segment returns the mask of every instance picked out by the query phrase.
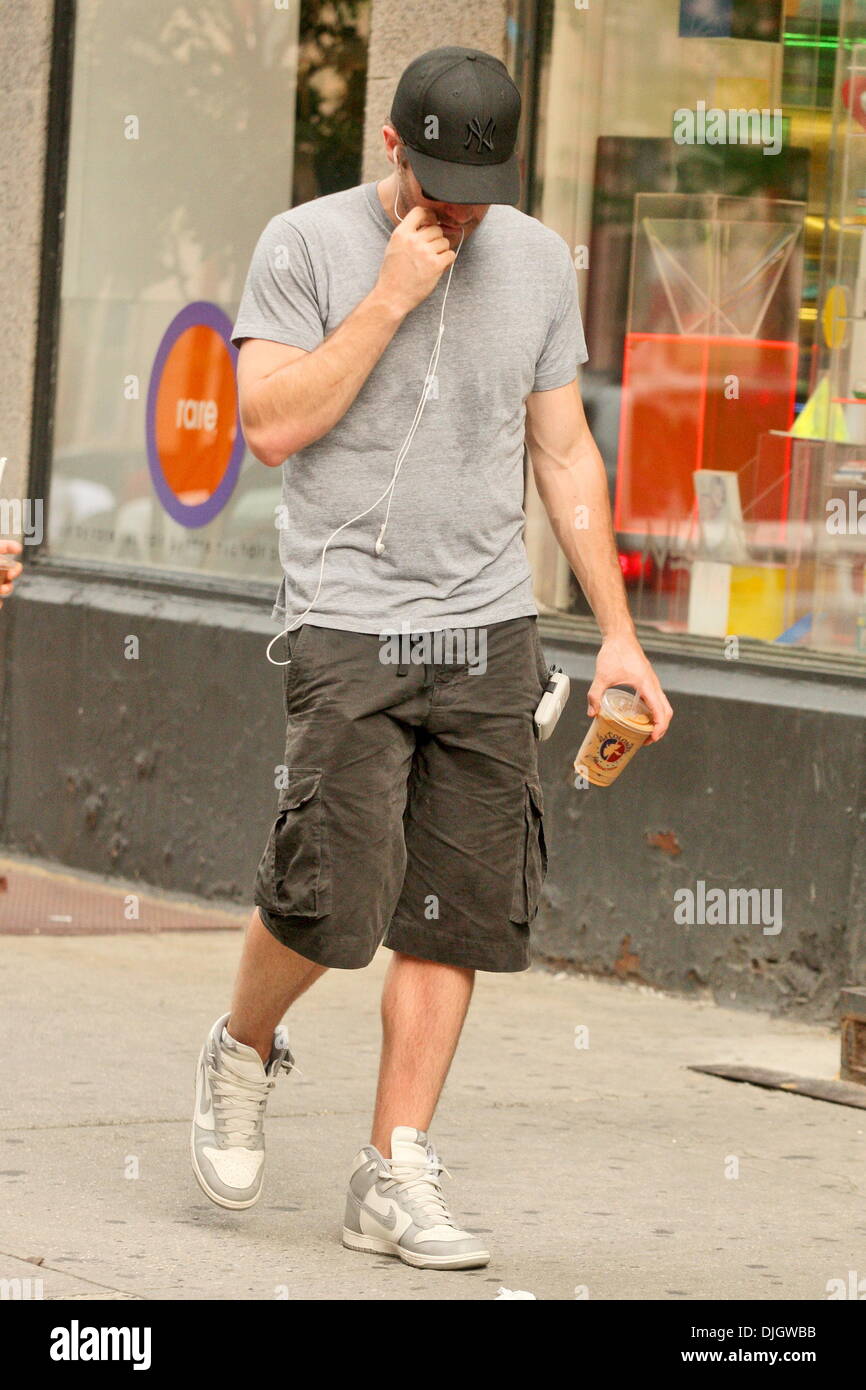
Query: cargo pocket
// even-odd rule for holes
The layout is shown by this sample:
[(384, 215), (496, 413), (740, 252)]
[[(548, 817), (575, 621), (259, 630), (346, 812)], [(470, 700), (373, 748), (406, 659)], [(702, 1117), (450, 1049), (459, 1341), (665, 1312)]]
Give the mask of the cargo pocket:
[(277, 817), (258, 870), (256, 882), (256, 902), (277, 916), (320, 917), (327, 915), (331, 909), (330, 853), (321, 788), (322, 771), (315, 769), (290, 769), (290, 786), (280, 792)]
[(515, 876), (510, 920), (520, 923), (531, 923), (536, 916), (542, 887), (547, 870), (547, 852), (543, 824), (543, 798), (540, 784), (536, 781), (527, 781), (524, 786), (524, 811), (522, 832)]

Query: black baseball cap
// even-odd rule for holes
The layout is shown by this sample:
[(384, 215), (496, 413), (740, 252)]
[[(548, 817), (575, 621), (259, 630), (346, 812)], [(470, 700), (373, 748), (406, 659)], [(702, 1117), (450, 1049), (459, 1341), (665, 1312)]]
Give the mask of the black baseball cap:
[(504, 64), (491, 54), (475, 49), (452, 46), (427, 51), (411, 62), (400, 79), (391, 108), (391, 120), (405, 147), (408, 161), (427, 197), (440, 202), (517, 205), (520, 194), (520, 174), (515, 150), (521, 107), (521, 97)]

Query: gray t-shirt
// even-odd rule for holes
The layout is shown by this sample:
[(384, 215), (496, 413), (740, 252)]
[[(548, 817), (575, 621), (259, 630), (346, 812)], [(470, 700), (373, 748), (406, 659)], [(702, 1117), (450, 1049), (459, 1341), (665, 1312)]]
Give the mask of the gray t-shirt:
[[(566, 385), (587, 357), (570, 252), (561, 236), (512, 207), (495, 205), (459, 252), (446, 305), (444, 335), (438, 369), (417, 434), (396, 481), (382, 556), (374, 553), (388, 497), (368, 516), (341, 531), (328, 548), (320, 597), (305, 622), (360, 632), (425, 631), (477, 626), (537, 613), (523, 537), (525, 399), (530, 393)], [(285, 571), (273, 615), (298, 617), (315, 594), (324, 543), (340, 524), (367, 509), (388, 484), (401, 446), (412, 424), (435, 342), (448, 272), (429, 296), (407, 316), (346, 414), (329, 433), (282, 464), (281, 562)], [(374, 288), (392, 230), (373, 183), (314, 200), (273, 217), (258, 240), (231, 339), (262, 338), (313, 351)]]

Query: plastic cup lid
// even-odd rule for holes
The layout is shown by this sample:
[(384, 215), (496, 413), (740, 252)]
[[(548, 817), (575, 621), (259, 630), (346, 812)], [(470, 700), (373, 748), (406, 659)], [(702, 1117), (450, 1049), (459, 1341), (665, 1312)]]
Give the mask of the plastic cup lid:
[(601, 711), (625, 723), (643, 729), (651, 728), (654, 722), (648, 707), (642, 699), (629, 691), (614, 687), (604, 693)]

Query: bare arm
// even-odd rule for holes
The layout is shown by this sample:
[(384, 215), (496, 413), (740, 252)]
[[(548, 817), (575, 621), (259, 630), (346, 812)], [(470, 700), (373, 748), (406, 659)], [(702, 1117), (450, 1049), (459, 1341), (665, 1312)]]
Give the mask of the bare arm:
[(429, 294), (455, 258), (447, 239), (426, 209), (416, 207), (395, 230), (388, 245), (377, 285), (313, 353), (261, 339), (246, 339), (241, 346), (238, 363), (238, 381), (242, 427), (251, 452), (268, 466), (278, 466), (288, 457), (327, 434), (346, 413), (408, 313)]
[(655, 741), (664, 736), (673, 712), (639, 643), (629, 610), (616, 550), (604, 465), (589, 429), (576, 382), (557, 389), (531, 394), (527, 400), (526, 436), (536, 484), (560, 546), (593, 609), (603, 639), (589, 696), (588, 713), (596, 715), (603, 690), (618, 683), (634, 686), (653, 712)]

